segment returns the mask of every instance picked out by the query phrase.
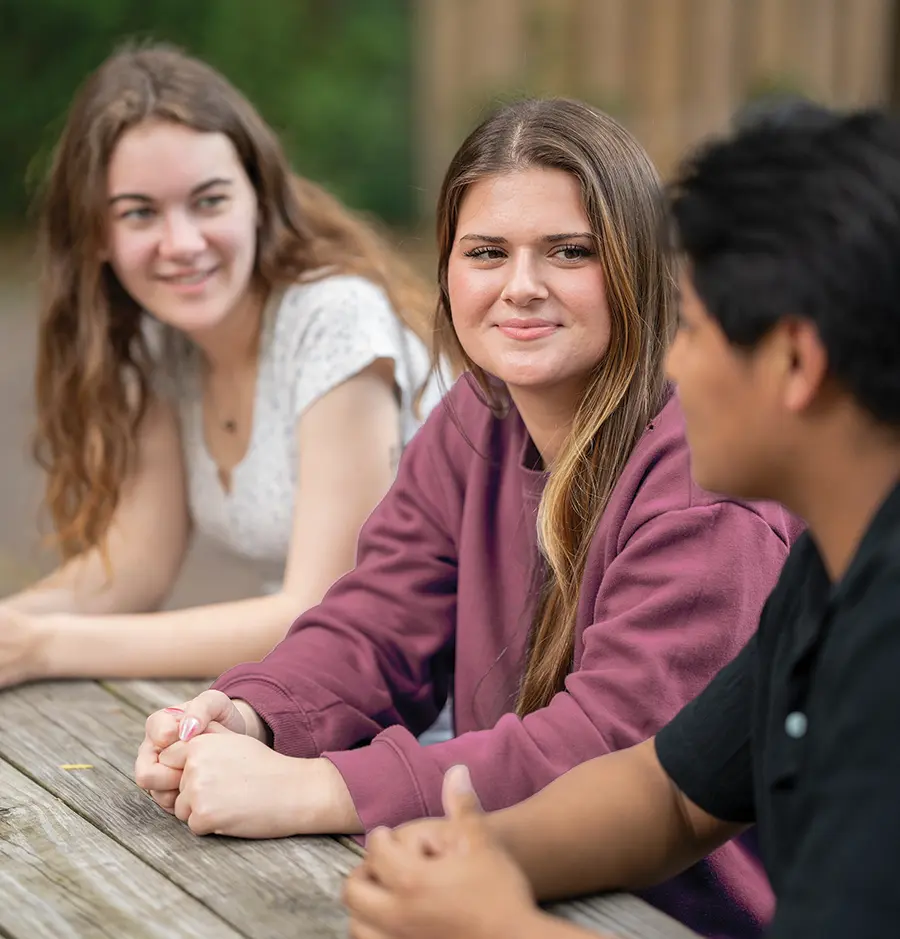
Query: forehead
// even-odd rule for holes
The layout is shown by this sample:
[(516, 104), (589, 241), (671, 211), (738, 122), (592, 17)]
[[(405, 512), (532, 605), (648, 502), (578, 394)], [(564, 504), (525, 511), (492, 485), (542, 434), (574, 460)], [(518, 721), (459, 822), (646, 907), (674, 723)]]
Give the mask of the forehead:
[(147, 122), (131, 128), (122, 135), (113, 152), (108, 169), (107, 184), (110, 196), (125, 192), (137, 193), (160, 197), (170, 194), (178, 194), (214, 177), (234, 178), (236, 174), (244, 173), (232, 142), (225, 134), (202, 132), (175, 123)]
[(531, 168), (484, 178), (471, 185), (462, 200), (457, 226), (457, 236), (472, 232), (510, 237), (517, 234), (542, 236), (552, 233), (567, 233), (589, 231), (591, 227), (584, 208), (580, 184), (577, 178), (562, 170), (541, 168)]

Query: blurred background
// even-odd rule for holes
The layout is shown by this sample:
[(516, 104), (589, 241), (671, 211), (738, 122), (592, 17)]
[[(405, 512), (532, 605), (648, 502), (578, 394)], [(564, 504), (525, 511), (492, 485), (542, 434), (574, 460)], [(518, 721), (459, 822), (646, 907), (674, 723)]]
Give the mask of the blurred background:
[[(900, 19), (897, 0), (253, 0), (4, 0), (0, 0), (0, 479), (0, 598), (50, 566), (39, 537), (40, 478), (29, 457), (36, 316), (31, 205), (72, 96), (79, 83), (123, 40), (136, 37), (170, 41), (214, 64), (252, 100), (279, 133), (297, 171), (324, 184), (349, 204), (387, 223), (431, 275), (431, 211), (446, 163), (464, 136), (492, 104), (525, 94), (561, 94), (582, 98), (614, 114), (636, 134), (666, 176), (695, 141), (726, 128), (736, 107), (772, 93), (799, 93), (837, 106), (900, 104)], [(196, 544), (170, 605), (244, 596), (257, 591), (257, 571), (206, 544)]]

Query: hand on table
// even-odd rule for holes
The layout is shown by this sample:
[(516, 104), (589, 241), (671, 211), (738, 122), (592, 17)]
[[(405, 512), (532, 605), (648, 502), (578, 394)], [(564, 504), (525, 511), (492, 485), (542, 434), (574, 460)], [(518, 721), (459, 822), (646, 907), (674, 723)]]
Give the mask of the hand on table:
[(523, 935), (526, 925), (539, 915), (526, 877), (490, 833), (465, 767), (452, 767), (445, 777), (443, 797), (446, 818), (442, 821), (426, 820), (391, 831), (382, 828), (372, 832), (367, 841), (367, 857), (346, 881), (344, 899), (352, 916), (350, 934), (353, 939), (477, 939), (507, 935)]
[(207, 691), (180, 707), (158, 711), (149, 717), (135, 767), (135, 780), (161, 807), (186, 823), (194, 833), (251, 838), (267, 838), (316, 833), (353, 833), (362, 829), (343, 777), (329, 760), (301, 759), (277, 753), (250, 732), (262, 723), (245, 702), (236, 703), (219, 691)]

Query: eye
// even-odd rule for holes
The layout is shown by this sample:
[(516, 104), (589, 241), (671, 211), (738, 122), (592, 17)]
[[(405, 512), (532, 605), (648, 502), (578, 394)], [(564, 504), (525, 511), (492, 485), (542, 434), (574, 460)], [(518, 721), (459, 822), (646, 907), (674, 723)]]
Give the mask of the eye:
[(464, 252), (464, 256), (481, 260), (498, 260), (505, 256), (501, 248), (494, 246), (486, 245)]
[(155, 214), (153, 209), (148, 206), (142, 206), (129, 209), (120, 214), (118, 218), (135, 221), (146, 221), (152, 218)]
[(202, 210), (210, 210), (218, 207), (227, 200), (227, 196), (220, 194), (215, 194), (213, 195), (206, 195), (199, 198), (196, 203), (197, 207)]
[(594, 252), (590, 249), (582, 245), (570, 244), (565, 244), (556, 247), (551, 255), (566, 261), (578, 261), (593, 256)]

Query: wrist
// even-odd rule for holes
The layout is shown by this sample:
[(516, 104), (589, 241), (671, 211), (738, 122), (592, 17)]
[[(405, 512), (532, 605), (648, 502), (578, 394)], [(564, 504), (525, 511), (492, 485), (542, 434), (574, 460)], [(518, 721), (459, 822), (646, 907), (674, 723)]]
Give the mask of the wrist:
[(301, 803), (298, 814), (305, 821), (303, 832), (309, 834), (351, 835), (364, 833), (364, 828), (359, 817), (349, 790), (340, 772), (331, 761), (323, 757), (311, 759), (297, 759), (299, 773), (296, 789), (298, 799)]
[(244, 699), (232, 699), (232, 704), (244, 720), (245, 734), (254, 738), (271, 747), (273, 743), (273, 735), (268, 725)]
[(41, 679), (66, 677), (61, 665), (66, 661), (64, 651), (61, 655), (59, 636), (63, 635), (66, 628), (65, 614), (54, 614), (42, 615), (26, 614), (32, 634), (31, 641), (31, 648), (27, 664), (28, 678), (33, 679)]

